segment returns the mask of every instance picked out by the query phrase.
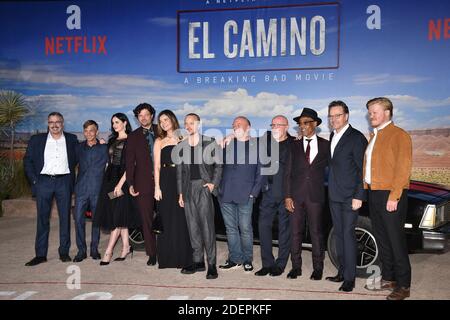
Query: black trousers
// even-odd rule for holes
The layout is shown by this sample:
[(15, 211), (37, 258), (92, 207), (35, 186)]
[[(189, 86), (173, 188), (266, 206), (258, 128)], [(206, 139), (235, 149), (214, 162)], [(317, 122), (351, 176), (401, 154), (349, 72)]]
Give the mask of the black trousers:
[[(276, 265), (283, 270), (285, 269), (290, 253), (291, 233), (288, 214), (284, 204), (284, 199), (280, 200), (274, 198), (271, 189), (263, 193), (262, 199), (260, 205), (258, 224), (260, 244), (262, 262), (262, 266), (268, 268)], [(276, 215), (278, 215), (278, 242), (279, 246), (278, 255), (276, 261), (273, 255), (272, 244), (272, 232), (273, 222)]]
[(404, 225), (407, 212), (407, 191), (404, 190), (398, 203), (397, 211), (393, 212), (387, 212), (386, 207), (390, 191), (380, 190), (369, 190), (369, 207), (374, 233), (378, 244), (382, 266), (382, 279), (390, 281), (397, 281), (398, 287), (410, 287), (411, 281), (411, 267), (409, 259), (406, 238), (404, 230)]
[(204, 182), (201, 180), (192, 180), (190, 183), (190, 192), (186, 195), (184, 199), (186, 220), (193, 252), (193, 260), (195, 263), (204, 262), (204, 252), (206, 252), (207, 260), (208, 265), (216, 265), (216, 252), (215, 227), (214, 218), (215, 212), (213, 202), (212, 195), (207, 187), (203, 187)]
[(352, 211), (352, 198), (347, 201), (343, 202), (336, 202), (330, 200), (329, 204), (331, 213), (336, 241), (336, 246), (339, 264), (338, 273), (344, 276), (344, 280), (349, 281), (354, 281), (356, 276), (356, 260), (357, 256), (355, 228), (358, 216), (358, 211)]
[(323, 204), (309, 201), (311, 200), (306, 200), (302, 203), (296, 202), (294, 198), (294, 213), (289, 214), (292, 235), (291, 248), (291, 259), (293, 268), (301, 268), (302, 264), (302, 260), (301, 256), (302, 250), (302, 243), (304, 238), (306, 221), (307, 221), (310, 233), (312, 248), (313, 269), (320, 272), (323, 271), (325, 254), (324, 239), (322, 227), (323, 221)]

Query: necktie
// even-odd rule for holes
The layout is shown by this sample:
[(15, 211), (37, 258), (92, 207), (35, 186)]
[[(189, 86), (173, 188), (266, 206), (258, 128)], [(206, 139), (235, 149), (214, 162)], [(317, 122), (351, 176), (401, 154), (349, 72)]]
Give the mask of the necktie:
[(312, 139), (306, 139), (306, 140), (308, 144), (307, 143), (306, 154), (306, 159), (309, 165), (310, 163), (310, 141), (311, 143)]
[(153, 134), (149, 129), (143, 128), (143, 133), (149, 145), (151, 159), (153, 160), (153, 151), (154, 139)]

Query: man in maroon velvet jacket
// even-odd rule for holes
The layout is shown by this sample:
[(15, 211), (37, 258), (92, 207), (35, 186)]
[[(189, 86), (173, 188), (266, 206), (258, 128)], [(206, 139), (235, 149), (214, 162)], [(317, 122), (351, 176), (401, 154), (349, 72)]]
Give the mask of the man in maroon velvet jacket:
[(152, 231), (154, 204), (153, 198), (154, 194), (153, 159), (153, 147), (155, 139), (155, 127), (152, 123), (155, 114), (155, 110), (149, 103), (140, 103), (133, 111), (141, 126), (128, 135), (126, 154), (126, 175), (130, 193), (136, 200), (140, 213), (142, 221), (142, 230), (144, 234), (144, 238), (146, 253), (149, 257), (147, 265), (156, 265), (156, 239)]
[(298, 123), (302, 138), (291, 143), (291, 149), (285, 171), (285, 204), (290, 216), (291, 232), (292, 236), (291, 251), (292, 270), (288, 273), (287, 278), (294, 279), (301, 275), (302, 260), (301, 256), (302, 250), (302, 241), (304, 237), (306, 222), (310, 233), (312, 248), (313, 272), (309, 279), (321, 281), (324, 267), (324, 236), (322, 228), (323, 222), (323, 208), (325, 204), (324, 173), (328, 164), (329, 142), (316, 135), (316, 127), (322, 123), (315, 110), (304, 108), (301, 115), (293, 119)]

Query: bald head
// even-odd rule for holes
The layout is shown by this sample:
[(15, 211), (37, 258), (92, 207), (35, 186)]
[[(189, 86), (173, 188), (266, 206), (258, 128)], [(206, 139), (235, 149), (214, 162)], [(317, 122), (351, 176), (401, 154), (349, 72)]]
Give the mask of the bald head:
[(288, 120), (285, 116), (281, 115), (276, 115), (278, 116), (273, 117), (271, 122), (272, 134), (272, 135), (276, 141), (284, 141), (287, 137), (287, 133), (289, 126)]

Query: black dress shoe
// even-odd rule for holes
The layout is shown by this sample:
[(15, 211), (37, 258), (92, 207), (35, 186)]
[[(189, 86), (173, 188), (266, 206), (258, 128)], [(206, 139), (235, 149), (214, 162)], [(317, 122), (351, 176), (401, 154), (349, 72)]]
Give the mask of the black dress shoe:
[(287, 278), (291, 279), (295, 279), (298, 277), (296, 276), (301, 276), (302, 272), (303, 271), (299, 268), (295, 268), (291, 269), (287, 276)]
[(342, 275), (338, 273), (336, 276), (332, 276), (326, 277), (326, 280), (333, 282), (343, 282), (344, 280), (344, 279), (343, 275)]
[(322, 275), (323, 275), (322, 271), (316, 270), (314, 270), (310, 277), (311, 280), (320, 280), (322, 279)]
[(214, 279), (218, 278), (218, 274), (217, 272), (216, 265), (208, 265), (208, 269), (206, 277), (206, 279)]
[(66, 254), (67, 255), (60, 255), (60, 260), (63, 262), (71, 262), (72, 260), (70, 256)]
[(195, 264), (193, 264), (182, 268), (181, 273), (184, 274), (192, 274), (196, 272)]
[(25, 266), (33, 266), (37, 265), (41, 263), (47, 262), (47, 258), (45, 257), (34, 257), (34, 258), (25, 264)]
[(195, 262), (194, 265), (196, 271), (204, 271), (206, 270), (205, 263), (203, 262)]
[(156, 265), (156, 256), (150, 256), (147, 262), (147, 265), (150, 266)]
[(79, 253), (74, 257), (73, 262), (80, 262), (87, 258), (87, 257), (86, 253)]
[(355, 286), (355, 282), (353, 281), (344, 281), (340, 288), (339, 287), (339, 291), (349, 292), (353, 291), (353, 289)]
[(270, 273), (271, 269), (269, 268), (264, 267), (262, 268), (256, 272), (255, 273), (256, 276), (265, 276)]
[(90, 257), (91, 255), (92, 259), (96, 260), (101, 259), (101, 256), (98, 251), (93, 251), (95, 252), (91, 252)]
[[(270, 276), (280, 276), (283, 272), (283, 271), (279, 266), (276, 266), (272, 267), (270, 272)], [(301, 272), (300, 270), (300, 274), (301, 276)]]

